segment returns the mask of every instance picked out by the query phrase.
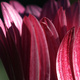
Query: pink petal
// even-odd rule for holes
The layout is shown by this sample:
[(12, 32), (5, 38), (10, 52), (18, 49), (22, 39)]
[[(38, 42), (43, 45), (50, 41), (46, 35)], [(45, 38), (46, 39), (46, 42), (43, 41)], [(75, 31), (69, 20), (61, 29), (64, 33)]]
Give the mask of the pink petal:
[(11, 22), (15, 22), (14, 23), (18, 29), (21, 35), (21, 31), (22, 27), (21, 28), (22, 24), (22, 18), (20, 16), (15, 10), (12, 6), (5, 2), (1, 2), (2, 13), (4, 18), (4, 21), (6, 25), (8, 28), (11, 27)]
[(50, 78), (50, 61), (49, 56), (48, 47), (46, 39), (45, 34), (39, 22), (38, 21), (34, 16), (30, 15), (29, 14), (29, 18), (33, 25), (35, 32), (37, 43), (38, 45), (38, 49), (40, 61), (40, 77), (39, 75), (40, 79), (39, 77), (40, 80), (46, 80), (44, 79), (49, 80)]
[(57, 58), (56, 62), (56, 66), (57, 70), (56, 68), (58, 80), (74, 80), (73, 70), (72, 61), (72, 52), (73, 42), (73, 38), (74, 34), (73, 36), (74, 30), (75, 29), (71, 29), (65, 36), (62, 41), (60, 46), (58, 50)]
[(73, 68), (75, 76), (75, 80), (79, 80), (80, 78), (80, 28), (79, 26), (75, 35), (73, 47)]
[(26, 6), (26, 13), (32, 14), (33, 15), (38, 18), (39, 18), (42, 10), (41, 8), (35, 5), (30, 5)]
[(24, 14), (25, 10), (25, 8), (17, 1), (13, 1), (11, 0), (10, 3), (18, 13), (23, 14)]

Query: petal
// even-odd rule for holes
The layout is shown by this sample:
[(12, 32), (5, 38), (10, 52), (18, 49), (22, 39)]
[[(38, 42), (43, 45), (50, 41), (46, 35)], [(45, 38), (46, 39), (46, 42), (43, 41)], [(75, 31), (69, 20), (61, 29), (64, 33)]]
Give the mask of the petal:
[(6, 33), (4, 25), (1, 19), (0, 20), (0, 26), (3, 31), (3, 32), (6, 37)]
[(80, 28), (79, 26), (75, 35), (73, 47), (73, 68), (75, 76), (75, 79), (78, 80), (80, 79)]
[(66, 9), (70, 7), (70, 1), (68, 0), (58, 0), (59, 6), (61, 7), (62, 5), (63, 9)]
[(29, 18), (25, 16), (23, 20), (23, 25), (22, 30), (23, 28), (22, 33), (22, 46), (24, 54), (23, 55), (23, 60), (24, 58), (23, 62), (24, 60), (24, 65), (25, 79), (28, 80), (28, 79), (33, 80), (39, 80), (40, 70), (40, 68), (39, 55), (37, 41), (34, 28), (32, 23)]
[(25, 9), (18, 1), (14, 1), (14, 0), (13, 1), (11, 0), (9, 3), (13, 6), (16, 11), (21, 14), (24, 14), (25, 10)]
[[(79, 27), (80, 25), (80, 1), (76, 2), (71, 6), (72, 15), (72, 19), (73, 21), (72, 22), (74, 27)], [(73, 15), (73, 13), (74, 13), (74, 14)]]
[(14, 75), (14, 79), (21, 80), (25, 79), (24, 78), (23, 74), (24, 76), (23, 72), (21, 59), (19, 53), (15, 44), (12, 38), (10, 33), (10, 29), (8, 29), (6, 33), (7, 45), (7, 54), (10, 61), (9, 65), (10, 63), (12, 67), (11, 67), (13, 75), (12, 76)]
[(73, 42), (73, 38), (74, 34), (73, 36), (74, 30), (75, 29), (71, 29), (65, 36), (62, 41), (58, 50), (56, 64), (56, 68), (58, 80), (74, 80), (73, 70), (72, 61), (72, 52)]
[(60, 38), (60, 42), (66, 33), (67, 31), (67, 25), (66, 16), (65, 12), (62, 7), (57, 11), (57, 13), (55, 19), (53, 20), (53, 24), (54, 24), (58, 32)]
[(50, 72), (51, 70), (50, 75), (50, 80), (57, 80), (56, 71), (56, 60), (57, 50), (59, 46), (59, 38), (56, 30), (54, 26), (49, 19), (45, 18), (44, 18), (40, 21), (44, 21), (40, 23), (42, 24), (41, 25), (44, 30), (46, 37), (48, 45), (49, 52), (50, 60)]
[(41, 18), (44, 17), (46, 17), (52, 20), (54, 20), (56, 13), (58, 9), (58, 5), (56, 1), (52, 0), (54, 1), (50, 0), (46, 3), (45, 4), (43, 7), (41, 14)]
[(36, 18), (34, 16), (30, 15), (29, 14), (29, 19), (30, 19), (33, 25), (37, 39), (38, 49), (40, 61), (40, 80), (46, 80), (44, 79), (49, 80), (50, 78), (50, 63), (49, 54), (48, 47), (46, 39), (45, 34), (40, 24)]
[(35, 5), (27, 5), (26, 8), (26, 13), (28, 13), (34, 15), (35, 17), (39, 18), (42, 10), (41, 8)]
[(18, 29), (21, 35), (21, 31), (22, 27), (21, 28), (22, 24), (22, 19), (18, 13), (17, 14), (17, 10), (16, 12), (15, 10), (12, 6), (5, 2), (1, 2), (2, 13), (4, 18), (4, 21), (6, 25), (8, 28), (11, 27), (11, 22), (15, 22), (14, 23)]

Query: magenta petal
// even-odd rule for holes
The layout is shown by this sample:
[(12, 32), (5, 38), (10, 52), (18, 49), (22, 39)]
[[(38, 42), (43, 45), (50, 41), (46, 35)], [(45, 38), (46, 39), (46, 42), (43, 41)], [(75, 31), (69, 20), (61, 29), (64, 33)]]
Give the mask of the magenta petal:
[(57, 11), (57, 13), (55, 19), (54, 18), (53, 22), (56, 28), (60, 38), (60, 42), (66, 33), (67, 31), (67, 23), (66, 16), (65, 12), (62, 7)]
[(57, 58), (56, 62), (56, 66), (57, 70), (56, 68), (58, 80), (74, 80), (73, 70), (72, 61), (72, 52), (73, 42), (73, 38), (74, 34), (72, 33), (74, 33), (74, 29), (71, 29), (65, 36), (62, 41), (60, 46), (58, 50)]
[(73, 47), (73, 68), (75, 76), (75, 80), (79, 80), (80, 78), (80, 28), (79, 26), (75, 35)]
[(0, 20), (0, 26), (3, 31), (3, 32), (6, 37), (6, 33), (4, 25), (1, 19)]
[(7, 45), (7, 52), (9, 53), (7, 53), (9, 60), (10, 58), (10, 62), (9, 65), (10, 63), (12, 67), (10, 68), (14, 71), (12, 71), (13, 75), (12, 76), (14, 75), (14, 79), (21, 80), (23, 80), (24, 77), (23, 74), (24, 76), (23, 72), (21, 59), (19, 53), (15, 44), (11, 36), (9, 28), (6, 33)]
[(68, 0), (58, 0), (59, 6), (64, 8), (65, 9), (69, 8), (70, 6), (70, 1)]
[(18, 13), (23, 14), (24, 14), (25, 10), (25, 8), (17, 1), (10, 1), (10, 3)]
[(44, 30), (46, 37), (48, 45), (49, 50), (50, 62), (50, 80), (57, 80), (56, 71), (56, 60), (57, 50), (59, 45), (57, 43), (56, 38), (55, 40), (54, 35), (48, 26), (49, 25), (46, 25), (43, 21), (41, 24)]
[(43, 7), (41, 14), (41, 18), (44, 17), (46, 17), (52, 20), (54, 20), (56, 13), (58, 9), (58, 5), (56, 1), (52, 0), (49, 0)]
[(33, 15), (38, 18), (40, 17), (42, 9), (39, 7), (35, 5), (30, 5), (26, 6), (26, 13), (28, 13)]
[(17, 14), (17, 10), (16, 12), (15, 10), (12, 6), (5, 2), (1, 2), (2, 13), (4, 18), (4, 21), (6, 25), (8, 28), (11, 27), (11, 22), (15, 22), (14, 23), (18, 29), (21, 35), (22, 26), (21, 28), (22, 24), (22, 19), (18, 13)]
[(23, 67), (24, 65), (25, 79), (28, 80), (38, 80), (39, 78), (40, 72), (40, 68), (39, 55), (37, 42), (37, 38), (36, 37), (34, 28), (32, 23), (28, 17), (24, 17), (23, 21), (23, 25), (22, 30), (23, 28), (22, 33), (22, 47), (24, 52), (23, 56), (24, 60), (24, 64)]
[[(73, 22), (73, 27), (79, 27), (80, 25), (80, 1), (76, 2), (71, 6), (72, 15), (72, 19), (73, 21), (72, 24)], [(74, 13), (74, 14), (73, 15), (73, 13)]]
[(45, 34), (40, 24), (36, 18), (34, 16), (30, 15), (29, 14), (29, 19), (30, 19), (33, 25), (35, 32), (37, 38), (36, 38), (38, 46), (38, 49), (40, 61), (40, 80), (46, 80), (44, 79), (49, 80), (50, 78), (50, 63), (49, 54), (48, 47), (46, 39)]

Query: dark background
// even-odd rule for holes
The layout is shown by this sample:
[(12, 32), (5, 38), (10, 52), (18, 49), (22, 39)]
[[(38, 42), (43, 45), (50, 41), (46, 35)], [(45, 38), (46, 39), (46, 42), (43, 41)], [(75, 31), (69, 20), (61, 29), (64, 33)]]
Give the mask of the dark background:
[[(43, 7), (44, 3), (48, 0), (16, 0), (18, 1), (25, 7), (27, 6), (25, 5), (31, 4), (35, 4), (41, 7)], [(0, 61), (0, 80), (9, 80), (5, 70), (2, 64), (1, 59)], [(1, 7), (0, 5), (0, 18), (2, 18)], [(77, 0), (70, 0), (71, 4), (76, 1), (79, 1)], [(4, 0), (5, 2), (9, 2), (9, 0)], [(1, 3), (3, 0), (0, 0)]]
[[(46, 1), (49, 1), (47, 0), (16, 0), (19, 1), (22, 5), (26, 6), (28, 4), (35, 4), (41, 7), (43, 6)], [(70, 0), (71, 4), (75, 1), (79, 1), (77, 0)], [(4, 1), (9, 2), (9, 0), (0, 0), (0, 2)], [(56, 1), (57, 1), (58, 0), (56, 0)]]

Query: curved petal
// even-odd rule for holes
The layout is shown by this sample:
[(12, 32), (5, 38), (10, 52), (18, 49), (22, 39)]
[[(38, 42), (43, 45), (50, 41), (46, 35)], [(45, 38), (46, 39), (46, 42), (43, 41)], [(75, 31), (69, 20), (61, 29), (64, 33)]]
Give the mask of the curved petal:
[(13, 22), (16, 26), (18, 29), (21, 35), (22, 26), (21, 28), (22, 24), (22, 19), (18, 13), (17, 14), (17, 10), (16, 12), (15, 10), (12, 6), (5, 2), (1, 2), (2, 13), (4, 18), (4, 21), (7, 27), (10, 28), (11, 26), (11, 22)]
[(65, 36), (62, 41), (58, 50), (56, 64), (56, 68), (58, 80), (74, 80), (73, 70), (72, 61), (72, 51), (73, 43), (74, 29), (71, 29)]
[(48, 47), (46, 39), (45, 34), (40, 24), (36, 18), (34, 16), (30, 15), (29, 14), (29, 18), (33, 25), (37, 39), (38, 48), (39, 52), (38, 50), (39, 54), (40, 62), (40, 80), (46, 80), (44, 79), (49, 80), (50, 78), (50, 63), (49, 54)]
[(75, 35), (73, 47), (73, 56), (72, 54), (73, 58), (73, 67), (75, 78), (77, 80), (79, 80), (80, 78), (80, 28), (79, 26)]
[(25, 79), (28, 80), (39, 80), (40, 70), (40, 68), (39, 55), (37, 41), (34, 28), (32, 23), (29, 18), (25, 16), (23, 20), (22, 33), (22, 41), (23, 55), (22, 53), (23, 59), (23, 66), (25, 75)]
[(42, 9), (39, 7), (35, 5), (27, 5), (26, 8), (26, 13), (32, 14), (33, 15), (39, 19), (41, 14)]
[[(57, 51), (59, 44), (58, 43), (60, 42), (57, 43), (58, 40), (56, 40), (59, 39), (59, 37), (57, 37), (57, 39), (55, 39), (55, 37), (56, 31), (54, 27), (52, 26), (54, 29), (54, 35), (53, 33), (49, 27), (52, 27), (44, 22), (41, 22), (41, 25), (44, 30), (46, 37), (48, 45), (49, 52), (50, 60), (50, 80), (57, 80), (56, 71), (56, 59)], [(48, 21), (45, 19), (48, 23), (50, 21)]]
[(13, 6), (16, 11), (21, 14), (24, 14), (25, 10), (25, 9), (18, 1), (14, 1), (14, 0), (13, 1), (11, 0), (9, 3)]

